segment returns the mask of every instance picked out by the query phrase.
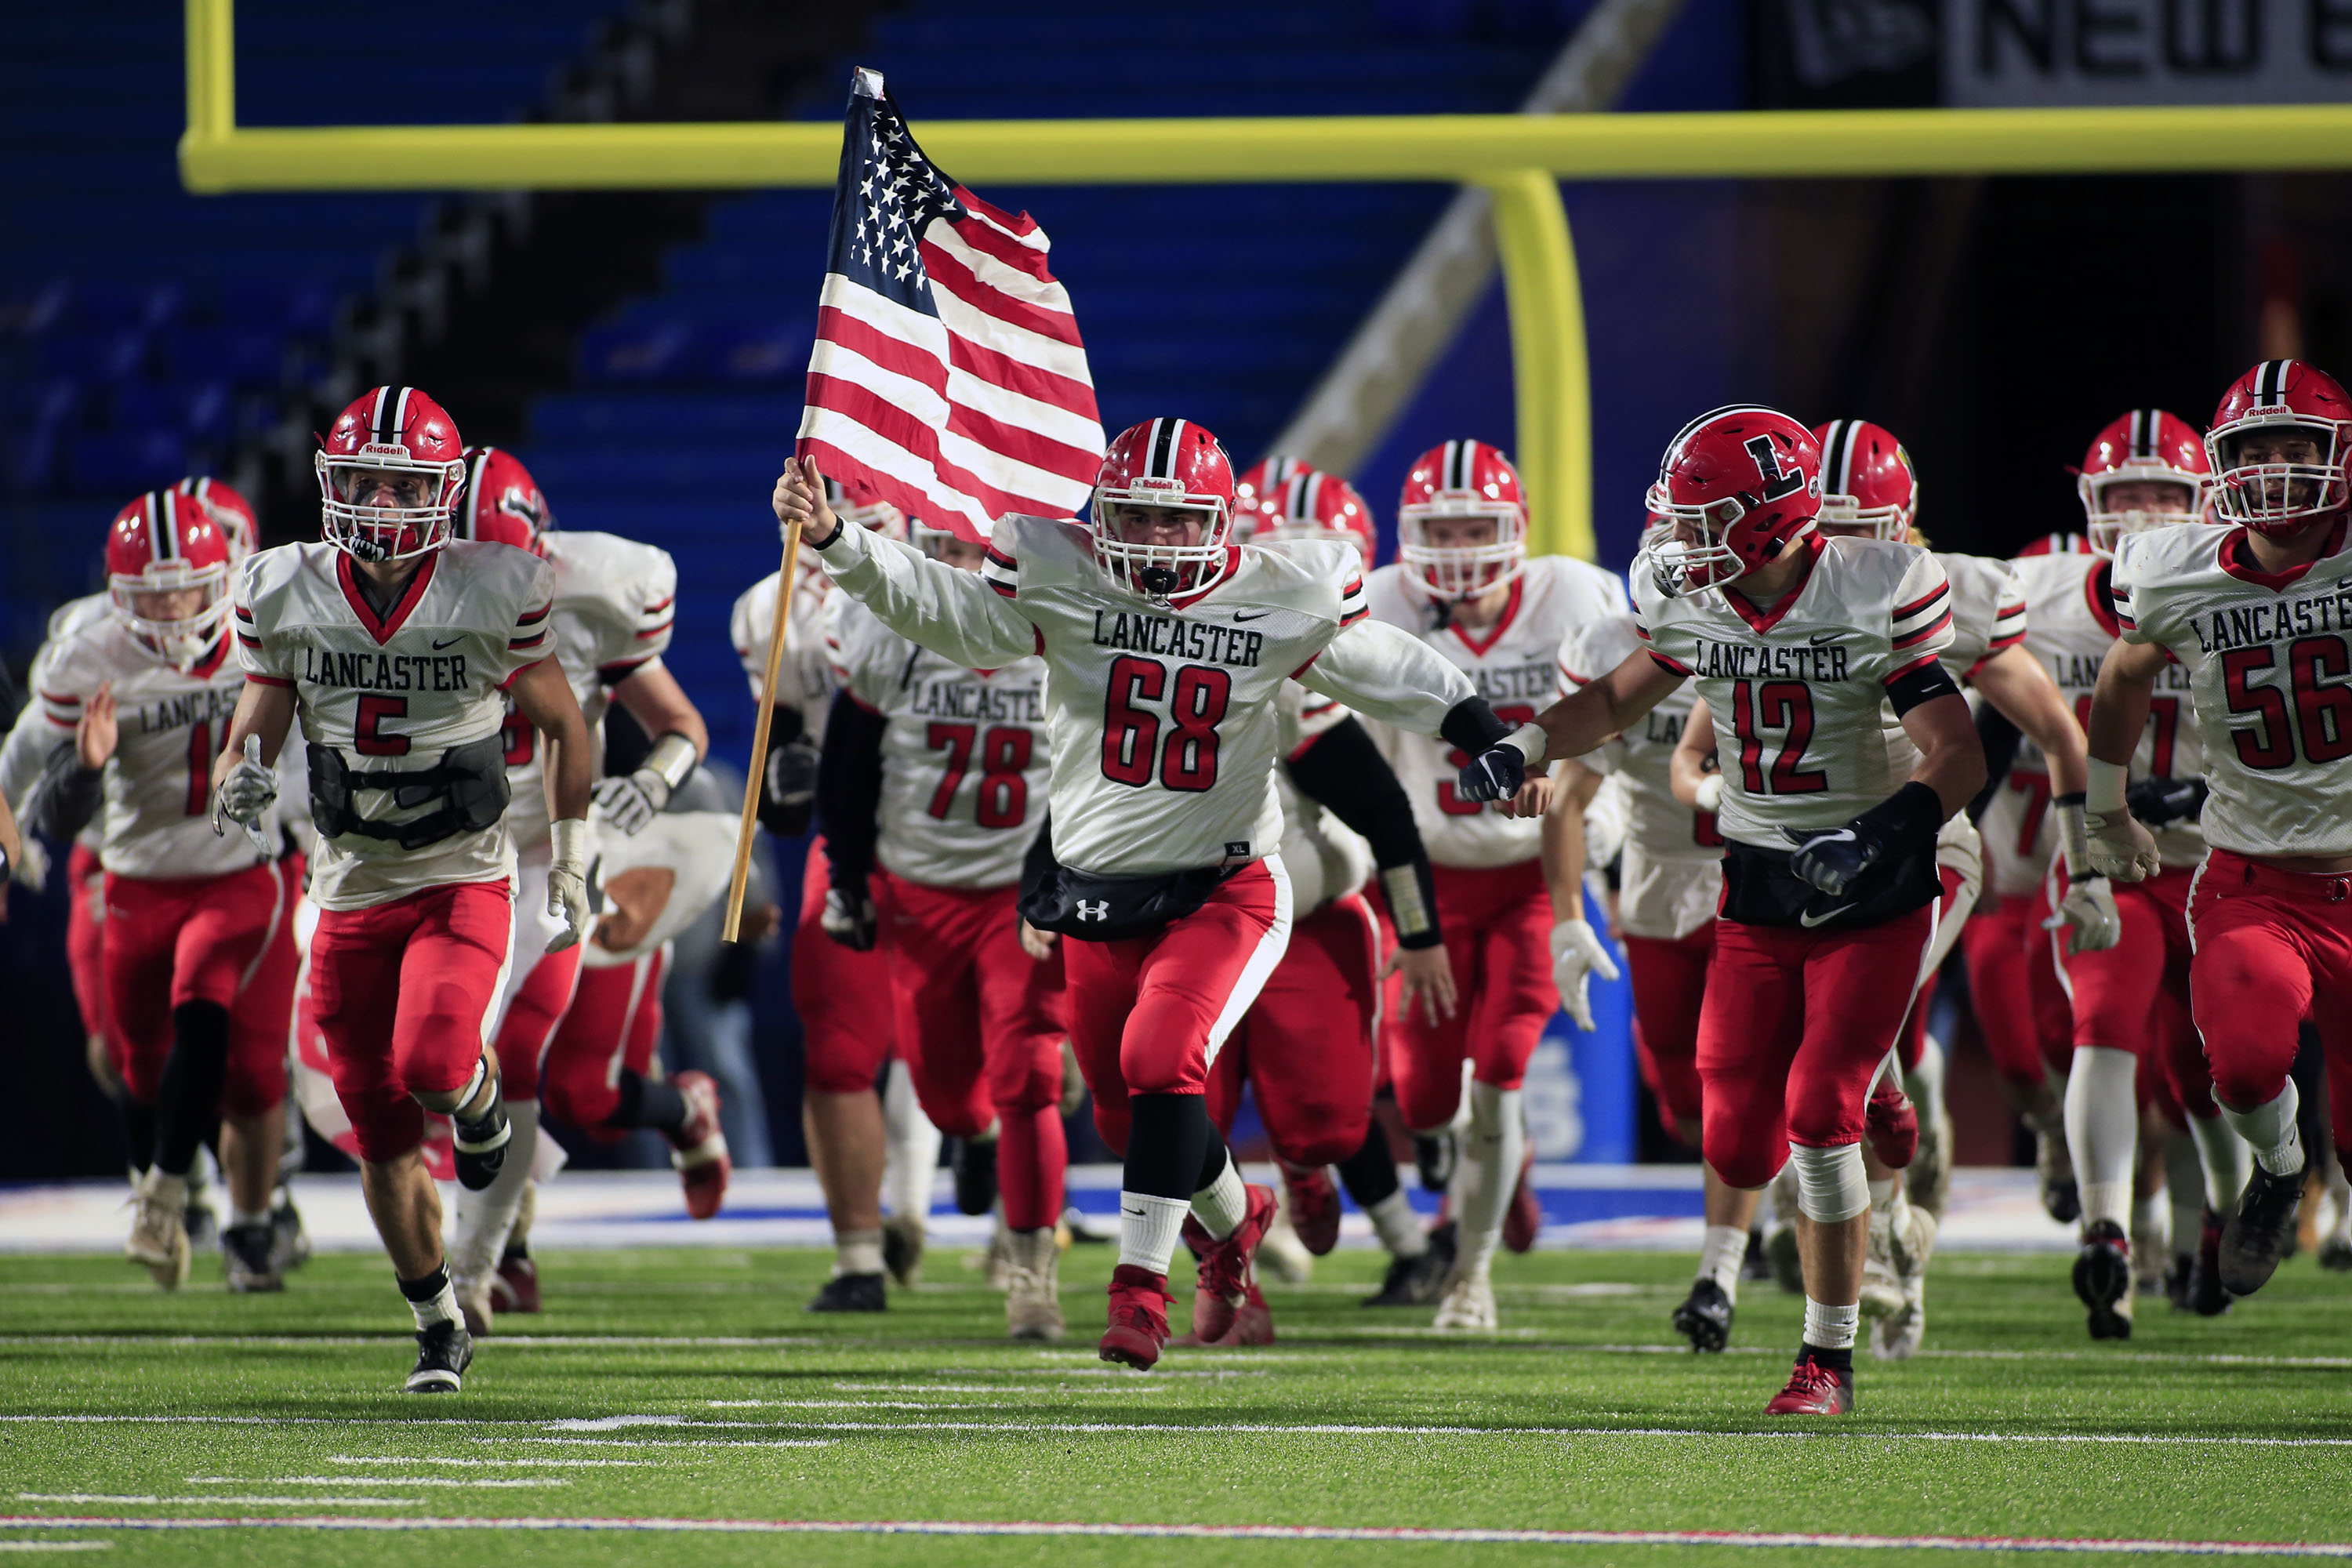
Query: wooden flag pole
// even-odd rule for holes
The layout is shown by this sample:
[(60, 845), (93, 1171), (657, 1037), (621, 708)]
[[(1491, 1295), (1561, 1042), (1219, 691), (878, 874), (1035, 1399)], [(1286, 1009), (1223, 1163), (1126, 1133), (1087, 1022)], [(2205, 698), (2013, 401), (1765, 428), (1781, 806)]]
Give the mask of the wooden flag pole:
[(746, 783), (722, 935), (724, 942), (738, 943), (769, 746), (769, 739), (792, 604), (796, 589), (797, 559), (802, 539), (803, 523), (797, 518), (789, 524), (784, 542), (779, 584)]

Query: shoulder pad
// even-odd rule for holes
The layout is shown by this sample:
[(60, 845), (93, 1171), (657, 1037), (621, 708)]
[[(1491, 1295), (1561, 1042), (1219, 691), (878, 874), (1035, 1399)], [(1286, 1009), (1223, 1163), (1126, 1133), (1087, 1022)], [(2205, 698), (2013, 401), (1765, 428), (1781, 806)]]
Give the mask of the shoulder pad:
[(990, 552), (1017, 573), (1019, 589), (1033, 591), (1041, 587), (1098, 583), (1103, 579), (1094, 559), (1091, 534), (1085, 525), (1074, 521), (1009, 512), (996, 521), (987, 542)]

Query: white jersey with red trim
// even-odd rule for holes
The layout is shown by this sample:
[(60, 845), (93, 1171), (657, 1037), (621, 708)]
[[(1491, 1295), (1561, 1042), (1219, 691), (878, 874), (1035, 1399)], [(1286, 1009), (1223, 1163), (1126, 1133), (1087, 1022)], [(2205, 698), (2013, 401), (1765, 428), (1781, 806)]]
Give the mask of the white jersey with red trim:
[[(102, 685), (110, 688), (116, 710), (117, 744), (102, 773), (99, 853), (102, 866), (111, 874), (147, 879), (201, 878), (243, 870), (267, 858), (243, 831), (215, 835), (210, 817), (210, 777), (245, 682), (244, 667), (231, 655), (226, 632), (207, 659), (184, 672), (164, 660), (110, 616), (84, 626), (54, 647), (44, 660), (35, 704), (55, 741), (69, 745), (90, 699)], [(266, 837), (277, 841), (275, 812), (261, 825)]]
[[(823, 631), (823, 609), (831, 586), (830, 578), (809, 562), (814, 551), (803, 551), (787, 629), (775, 703), (801, 713), (805, 734), (821, 741), (828, 717), (834, 687)], [(730, 612), (730, 637), (756, 704), (762, 693), (765, 665), (773, 622), (780, 574), (770, 574), (739, 596)]]
[(1094, 562), (1089, 530), (1075, 521), (1009, 514), (998, 521), (978, 575), (931, 560), (911, 547), (852, 528), (835, 536), (820, 556), (838, 589), (856, 595), (886, 624), (961, 666), (987, 668), (1036, 652), (1046, 660), (1053, 848), (1062, 863), (1093, 875), (1136, 876), (1252, 862), (1278, 848), (1286, 826), (1273, 775), (1283, 739), (1278, 689), (1288, 678), (1370, 716), (1434, 731), (1453, 707), (1474, 695), (1467, 679), (1408, 637), (1368, 619), (1359, 556), (1351, 543), (1322, 540), (1229, 549), (1224, 573), (1204, 590), (1160, 603), (1114, 584)]
[[(2024, 646), (2050, 674), (2078, 721), (2086, 721), (2099, 668), (2122, 627), (2114, 614), (2109, 562), (2084, 552), (2053, 552), (2021, 558), (2012, 566), (2027, 600), (2028, 626)], [(2053, 789), (2045, 757), (2030, 740), (2021, 739), (2014, 760), (1979, 822), (1995, 892), (2002, 897), (2027, 896), (2041, 886), (2055, 847), (2055, 830), (2049, 807)], [(2130, 777), (2196, 778), (2203, 773), (2203, 748), (2189, 716), (2189, 671), (2176, 662), (2168, 662), (2158, 679), (2147, 730), (2131, 764)], [(2166, 867), (2192, 867), (2202, 858), (2206, 845), (2197, 822), (2175, 824), (2155, 833)]]
[(1725, 783), (1719, 826), (1727, 839), (1781, 852), (1791, 847), (1785, 829), (1832, 828), (1888, 798), (1906, 782), (1918, 756), (1905, 732), (1884, 725), (1887, 685), (1940, 658), (1952, 637), (1951, 595), (1941, 563), (1924, 549), (1871, 539), (1816, 537), (1808, 547), (1815, 557), (1802, 584), (1770, 611), (1759, 611), (1733, 587), (1668, 597), (1646, 573), (1634, 575), (1641, 637), (1662, 668), (1694, 680), (1712, 712)]
[[(1630, 806), (1619, 892), (1617, 925), (1631, 935), (1676, 941), (1715, 919), (1721, 887), (1723, 839), (1715, 816), (1675, 800), (1671, 789), (1670, 761), (1695, 706), (1696, 692), (1685, 682), (1643, 715), (1637, 728), (1622, 733), (1582, 759), (1588, 765), (1620, 781)], [(1559, 663), (1565, 690), (1571, 692), (1643, 652), (1634, 616), (1621, 613), (1596, 621), (1570, 635), (1561, 646)]]
[[(551, 531), (541, 535), (543, 555), (554, 581), (553, 651), (590, 727), (593, 755), (602, 755), (601, 724), (612, 688), (658, 659), (670, 644), (676, 607), (677, 568), (667, 552), (604, 532)], [(511, 800), (507, 821), (519, 850), (533, 847), (549, 838), (551, 825), (545, 793), (543, 758), (537, 731), (509, 701), (504, 731)]]
[(1376, 868), (1367, 841), (1298, 788), (1286, 765), (1350, 715), (1345, 705), (1328, 696), (1309, 691), (1295, 681), (1284, 683), (1277, 699), (1281, 720), (1280, 753), (1286, 765), (1276, 770), (1276, 782), (1285, 822), (1280, 853), (1291, 882), (1295, 910), (1301, 916), (1362, 888)]
[(1967, 683), (1988, 658), (2023, 641), (2028, 635), (2029, 615), (2024, 592), (2011, 563), (1985, 557), (1938, 552), (1935, 557), (1945, 571), (1951, 595), (1952, 641), (1940, 658), (1956, 682)]
[[(43, 641), (28, 667), (27, 685), (35, 695), (19, 714), (5, 743), (0, 745), (0, 796), (13, 811), (19, 811), (54, 751), (58, 731), (44, 718), (37, 698), (44, 671), (57, 648), (80, 629), (110, 617), (110, 595), (100, 593), (68, 601), (51, 614)], [(96, 817), (76, 837), (77, 843), (96, 852), (103, 835), (103, 817)]]
[[(2340, 522), (2325, 555), (2304, 570), (2274, 574), (2260, 571), (2239, 527), (2194, 522), (2123, 536), (2112, 569), (2113, 608), (2123, 640), (2163, 647), (2186, 671), (2193, 723), (2176, 733), (2174, 768), (2181, 767), (2178, 741), (2194, 731), (2210, 795), (2201, 816), (2201, 837), (2213, 847), (2256, 857), (2352, 855), (2352, 554)], [(2143, 736), (2141, 756), (2158, 736)]]
[(1015, 885), (1045, 807), (1050, 780), (1045, 660), (1033, 654), (990, 669), (968, 669), (922, 647), (885, 626), (871, 610), (845, 593), (830, 595), (824, 608), (825, 642), (841, 693), (883, 717), (882, 782), (877, 810), (876, 859), (889, 873), (929, 887), (996, 889)]
[(735, 813), (673, 810), (656, 814), (636, 835), (612, 834), (604, 839), (599, 849), (605, 883), (626, 872), (644, 868), (670, 874), (668, 891), (659, 911), (634, 942), (617, 947), (607, 945), (610, 929), (601, 929), (581, 946), (582, 963), (587, 968), (614, 967), (637, 960), (674, 939), (728, 889), (739, 821)]
[[(447, 749), (498, 735), (505, 717), (504, 689), (516, 674), (552, 652), (553, 572), (538, 555), (501, 543), (456, 540), (426, 556), (396, 601), (380, 616), (364, 596), (350, 555), (324, 543), (294, 543), (255, 553), (238, 573), (233, 625), (248, 678), (291, 689), (304, 741), (339, 752), (347, 770), (366, 773), (417, 772), (439, 766)], [(516, 858), (504, 821), (478, 832), (460, 832), (414, 850), (358, 833), (319, 837), (310, 897), (324, 910), (362, 909), (437, 885), (511, 879)], [(354, 791), (352, 808), (363, 822), (392, 824), (428, 815), (444, 804), (440, 790), (422, 804), (400, 804), (393, 789)]]
[[(1516, 728), (1557, 700), (1560, 694), (1558, 653), (1566, 636), (1591, 623), (1628, 609), (1623, 580), (1590, 563), (1559, 555), (1533, 558), (1510, 586), (1503, 613), (1490, 628), (1472, 629), (1449, 617), (1445, 602), (1432, 595), (1418, 576), (1393, 563), (1372, 573), (1367, 595), (1373, 618), (1410, 634), (1465, 674), (1503, 721)], [(1456, 795), (1455, 775), (1468, 759), (1442, 740), (1381, 727), (1374, 731), (1410, 799), (1419, 830), (1433, 866), (1490, 868), (1524, 862), (1540, 854), (1541, 821), (1509, 817)]]

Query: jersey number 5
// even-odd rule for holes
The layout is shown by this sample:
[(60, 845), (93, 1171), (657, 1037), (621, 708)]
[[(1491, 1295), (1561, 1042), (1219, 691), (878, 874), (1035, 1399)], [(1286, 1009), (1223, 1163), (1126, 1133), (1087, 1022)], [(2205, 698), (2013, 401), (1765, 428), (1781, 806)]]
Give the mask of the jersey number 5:
[[(1732, 686), (1734, 731), (1738, 740), (1742, 790), (1750, 796), (1798, 795), (1822, 792), (1830, 786), (1822, 772), (1802, 770), (1801, 764), (1814, 731), (1815, 718), (1809, 685), (1797, 681), (1740, 682)], [(1785, 740), (1768, 773), (1763, 763), (1764, 742), (1760, 731), (1785, 731)]]
[[(1172, 791), (1203, 793), (1214, 785), (1218, 769), (1218, 725), (1227, 710), (1232, 681), (1226, 669), (1186, 664), (1174, 669), (1171, 695), (1169, 668), (1156, 661), (1122, 654), (1111, 666), (1106, 704), (1101, 766), (1105, 778), (1132, 787), (1147, 787), (1156, 773), (1160, 784)], [(1157, 713), (1136, 704), (1160, 700), (1168, 698), (1170, 730), (1163, 748), (1159, 741), (1162, 721)]]

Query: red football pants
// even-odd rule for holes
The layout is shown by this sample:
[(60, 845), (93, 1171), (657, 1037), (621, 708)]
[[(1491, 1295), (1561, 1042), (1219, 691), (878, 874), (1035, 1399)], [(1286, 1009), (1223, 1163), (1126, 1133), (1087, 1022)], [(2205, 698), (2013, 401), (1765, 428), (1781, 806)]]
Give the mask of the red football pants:
[[(1906, 1072), (1916, 1070), (1924, 1053), (1927, 1016), (1933, 999), (1937, 974), (1932, 972), (1921, 977), (1897, 1039), (1899, 1064)], [(1951, 933), (1948, 923), (1966, 883), (1960, 872), (1951, 867), (1938, 866), (1942, 889), (1936, 906), (1937, 931), (1947, 954), (1960, 933)]]
[(1623, 935), (1638, 1027), (1637, 1047), (1643, 1070), (1669, 1131), (1683, 1137), (1680, 1124), (1697, 1124), (1701, 1120), (1702, 1091), (1696, 1058), (1706, 974), (1715, 948), (1717, 921), (1711, 921), (1679, 940)]
[[(2187, 911), (2194, 869), (2168, 869), (2145, 882), (2112, 884), (2123, 935), (2115, 949), (2064, 955), (2062, 977), (2069, 985), (2074, 1016), (2073, 1045), (2130, 1051), (2142, 1061), (2140, 1093), (2144, 1104), (2154, 1095), (2159, 1077), (2182, 1111), (2207, 1119), (2214, 1115), (2210, 1076), (2191, 1015), (2189, 975), (2191, 954)], [(2062, 866), (2054, 871), (2063, 892), (2065, 874)]]
[(1218, 887), (1197, 910), (1151, 934), (1113, 942), (1063, 941), (1073, 1048), (1093, 1098), (1095, 1123), (1108, 1148), (1124, 1157), (1129, 1123), (1129, 1099), (1131, 1094), (1205, 1094), (1209, 1068), (1281, 960), (1291, 928), (1288, 882), (1269, 860), (1246, 867)]
[(1208, 1110), (1222, 1136), (1228, 1134), (1246, 1080), (1276, 1156), (1294, 1166), (1316, 1170), (1351, 1156), (1361, 1146), (1369, 1125), (1376, 1075), (1381, 951), (1378, 921), (1361, 894), (1349, 894), (1298, 921), (1284, 956), (1214, 1062), (1208, 1079)]
[(85, 1033), (103, 1036), (118, 1073), (124, 1069), (112, 1031), (107, 1027), (103, 940), (105, 911), (105, 873), (95, 852), (77, 841), (69, 851), (66, 871), (68, 896), (66, 952), (70, 979)]
[(1728, 1186), (1753, 1190), (1768, 1184), (1784, 1163), (1790, 1142), (1827, 1149), (1860, 1142), (1869, 1089), (1902, 1023), (1931, 931), (1932, 909), (1924, 907), (1876, 926), (1843, 931), (1719, 921), (1696, 1047), (1703, 1097), (1703, 1154)]
[(186, 1003), (210, 1003), (229, 1015), (228, 1067), (220, 1101), (225, 1115), (257, 1116), (284, 1100), (287, 1089), (286, 1056), (298, 956), (293, 936), (293, 909), (301, 867), (299, 858), (219, 876), (180, 879), (104, 878), (106, 917), (101, 925), (110, 1048), (134, 1101), (153, 1105), (173, 1039), (173, 1011)]
[(1059, 1110), (1063, 1041), (1067, 1035), (1061, 950), (1044, 963), (1030, 958), (1019, 943), (1018, 889), (963, 889), (932, 887), (877, 872), (873, 880), (892, 991), (894, 1033), (925, 1114), (945, 1134), (968, 1138), (1001, 1125), (997, 1165), (1006, 1226), (1019, 1231), (1052, 1226), (1062, 1213), (1068, 1150)]
[(2223, 1103), (2246, 1110), (2268, 1102), (2282, 1091), (2296, 1052), (2299, 1025), (2314, 1022), (2325, 1048), (2334, 1129), (2340, 1148), (2352, 1140), (2352, 874), (2289, 873), (2216, 847), (2196, 875), (2188, 909), (2194, 950), (2189, 973), (2193, 1015), (2210, 1066), (2213, 1092)]
[(2040, 923), (2051, 914), (2046, 896), (2039, 893), (1980, 903), (1959, 937), (1969, 974), (1970, 1001), (1997, 1071), (2018, 1095), (2038, 1095), (2053, 1071), (2063, 1076), (2069, 1068), (2074, 1026), (2071, 1006), (2058, 977), (2051, 935)]
[(530, 970), (514, 994), (504, 1018), (499, 1023), (494, 1043), (502, 1081), (502, 1092), (508, 1100), (536, 1100), (541, 1092), (543, 1064), (587, 974), (581, 962), (584, 942), (578, 942), (556, 953), (515, 953), (514, 962), (530, 963)]
[(1544, 1028), (1559, 1006), (1549, 945), (1553, 915), (1539, 858), (1495, 868), (1434, 868), (1436, 903), (1460, 998), (1454, 1016), (1433, 1025), (1416, 1009), (1402, 1009), (1388, 1022), (1388, 1041), (1399, 1109), (1408, 1128), (1425, 1131), (1451, 1124), (1460, 1104), (1463, 1060), (1470, 1059), (1475, 1080), (1507, 1089), (1517, 1088)]
[(413, 1095), (455, 1093), (465, 1087), (486, 1044), (509, 946), (512, 916), (509, 882), (446, 884), (359, 910), (323, 910), (310, 947), (310, 988), (315, 1021), (328, 1048), (336, 1094), (352, 1123), (362, 1160), (381, 1164), (412, 1152), (423, 1139), (424, 1113)]
[(873, 1090), (894, 1044), (890, 978), (887, 957), (878, 950), (861, 953), (829, 939), (820, 924), (829, 878), (822, 836), (812, 837), (804, 866), (801, 908), (790, 951), (791, 994), (803, 1033), (805, 1090), (845, 1095)]
[(539, 1079), (549, 1112), (601, 1142), (617, 1142), (631, 1131), (604, 1125), (619, 1104), (619, 1083), (624, 1068), (644, 1076), (652, 1072), (662, 1024), (661, 986), (667, 972), (667, 945), (631, 963), (579, 968), (576, 994), (547, 1048)]

